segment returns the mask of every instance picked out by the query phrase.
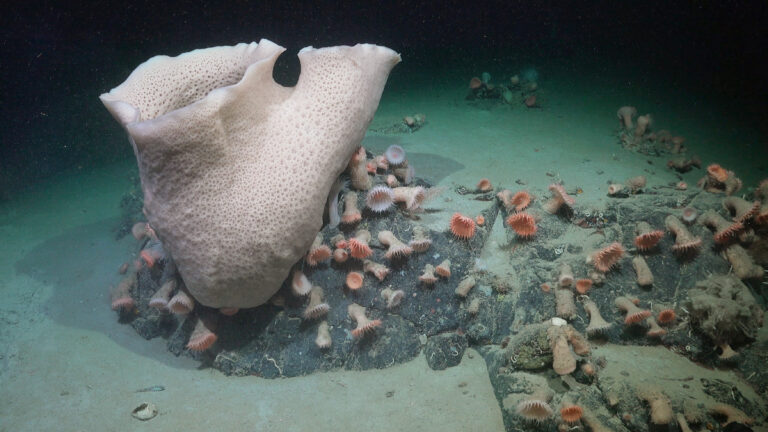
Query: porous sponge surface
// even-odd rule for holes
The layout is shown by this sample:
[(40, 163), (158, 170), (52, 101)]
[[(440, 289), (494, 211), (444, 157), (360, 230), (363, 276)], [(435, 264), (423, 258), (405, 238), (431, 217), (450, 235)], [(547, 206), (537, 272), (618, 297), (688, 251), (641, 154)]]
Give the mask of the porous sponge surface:
[[(296, 88), (283, 88), (272, 80), (272, 67), (283, 48), (263, 39), (260, 43), (221, 48), (230, 54), (217, 53), (218, 48), (194, 51), (175, 58), (155, 58), (140, 66), (127, 82), (101, 98), (108, 105), (114, 100), (131, 103), (141, 112), (139, 121), (125, 124), (137, 153), (148, 219), (171, 254), (190, 293), (200, 302), (211, 307), (253, 307), (265, 303), (280, 287), (292, 267), (306, 252), (322, 224), (323, 208), (332, 185), (355, 150), (375, 112), (389, 71), (399, 60), (399, 55), (386, 48), (369, 45), (302, 50), (299, 55), (302, 71)], [(166, 70), (171, 79), (152, 70), (136, 74), (145, 66)], [(134, 76), (142, 78), (140, 83), (129, 83)]]

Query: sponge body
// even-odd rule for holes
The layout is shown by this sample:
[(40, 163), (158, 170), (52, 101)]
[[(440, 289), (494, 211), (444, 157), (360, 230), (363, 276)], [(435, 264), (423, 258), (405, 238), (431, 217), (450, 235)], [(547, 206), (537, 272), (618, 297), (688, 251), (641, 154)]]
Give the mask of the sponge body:
[(291, 267), (304, 255), (322, 224), (323, 208), (332, 185), (358, 146), (375, 112), (390, 70), (401, 60), (398, 54), (387, 48), (371, 45), (343, 46), (319, 49), (305, 48), (299, 54), (302, 72), (295, 88), (280, 87), (272, 78), (273, 65), (284, 49), (266, 39), (256, 43), (196, 50), (176, 57), (156, 56), (138, 67), (124, 83), (100, 97), (103, 103), (128, 132), (137, 158), (144, 195), (144, 212), (173, 259), (189, 292), (205, 306), (249, 308), (265, 303), (280, 287)]

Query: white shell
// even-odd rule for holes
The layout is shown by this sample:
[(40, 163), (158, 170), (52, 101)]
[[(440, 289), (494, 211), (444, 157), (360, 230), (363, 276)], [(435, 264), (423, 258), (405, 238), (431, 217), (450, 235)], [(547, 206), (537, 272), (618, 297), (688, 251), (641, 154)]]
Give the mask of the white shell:
[(130, 413), (136, 419), (144, 421), (149, 420), (155, 417), (158, 413), (157, 407), (152, 403), (147, 402), (143, 402)]
[(561, 318), (557, 317), (553, 317), (550, 321), (552, 325), (557, 326), (563, 326), (567, 324), (567, 321)]

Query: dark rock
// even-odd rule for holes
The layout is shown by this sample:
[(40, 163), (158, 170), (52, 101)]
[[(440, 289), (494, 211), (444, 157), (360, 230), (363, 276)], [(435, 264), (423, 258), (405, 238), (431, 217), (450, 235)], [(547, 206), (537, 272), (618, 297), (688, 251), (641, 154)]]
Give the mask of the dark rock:
[(424, 349), (427, 362), (431, 369), (436, 370), (441, 370), (458, 365), (461, 361), (464, 352), (468, 346), (467, 338), (456, 333), (446, 333), (430, 337)]

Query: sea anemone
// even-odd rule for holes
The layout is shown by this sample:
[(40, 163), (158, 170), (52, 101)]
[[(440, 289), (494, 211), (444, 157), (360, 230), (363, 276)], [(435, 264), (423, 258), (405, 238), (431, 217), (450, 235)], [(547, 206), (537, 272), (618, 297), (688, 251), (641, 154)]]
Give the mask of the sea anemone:
[(701, 239), (693, 236), (679, 219), (672, 215), (670, 215), (665, 218), (665, 225), (668, 231), (672, 232), (675, 236), (675, 243), (672, 247), (672, 251), (680, 255), (693, 254), (697, 252), (701, 246)]
[(624, 185), (616, 183), (617, 184), (610, 184), (608, 188), (608, 194), (609, 196), (613, 196), (618, 195), (622, 193), (624, 189)]
[(637, 125), (634, 133), (636, 137), (642, 137), (645, 133), (648, 127), (651, 123), (651, 116), (648, 114), (637, 117)]
[(608, 272), (621, 258), (624, 254), (625, 251), (621, 243), (615, 242), (595, 252), (590, 257), (592, 262), (596, 270), (603, 273)]
[(193, 331), (186, 346), (190, 351), (204, 351), (208, 349), (217, 341), (218, 337), (214, 332), (217, 324), (215, 315), (205, 316), (206, 317), (200, 316), (198, 318)]
[(649, 337), (660, 337), (666, 335), (667, 331), (659, 326), (655, 318), (652, 315), (646, 318), (646, 324), (650, 327), (646, 334)]
[(660, 324), (664, 325), (669, 324), (675, 321), (676, 317), (676, 313), (675, 313), (674, 309), (662, 309), (658, 314), (657, 320)]
[(347, 274), (345, 282), (346, 285), (349, 289), (354, 291), (360, 289), (363, 285), (364, 276), (361, 272), (352, 271)]
[(591, 288), (593, 284), (593, 280), (586, 278), (582, 278), (584, 279), (579, 279), (575, 281), (575, 285), (576, 291), (580, 294), (586, 294)]
[(371, 320), (366, 317), (366, 308), (355, 303), (353, 303), (348, 306), (348, 314), (357, 324), (356, 328), (351, 331), (351, 333), (355, 338), (359, 338), (368, 333), (372, 332), (377, 327), (381, 325), (381, 320)]
[(673, 420), (673, 413), (668, 397), (658, 389), (649, 387), (644, 387), (639, 389), (638, 396), (649, 404), (650, 408), (651, 423), (658, 425), (670, 424)]
[(564, 288), (558, 288), (555, 290), (556, 310), (556, 316), (565, 319), (571, 319), (575, 317), (577, 313), (574, 301), (574, 294), (570, 289)]
[(624, 324), (628, 325), (640, 323), (650, 316), (651, 316), (651, 312), (649, 310), (641, 309), (628, 297), (620, 296), (615, 299), (614, 303), (618, 308), (626, 313)]
[(583, 302), (583, 306), (590, 318), (590, 322), (586, 330), (588, 336), (596, 336), (604, 334), (611, 328), (612, 324), (604, 320), (600, 313), (598, 306), (590, 298), (584, 298)]
[(370, 260), (364, 260), (363, 267), (364, 271), (373, 274), (379, 281), (383, 281), (389, 273), (390, 269), (386, 266), (382, 264), (374, 262)]
[(168, 303), (168, 309), (173, 313), (179, 315), (184, 315), (190, 313), (194, 308), (194, 301), (190, 295), (182, 289), (179, 289), (173, 296)]
[(172, 278), (164, 283), (152, 296), (149, 302), (149, 306), (161, 311), (165, 311), (168, 310), (168, 304), (173, 293), (176, 289), (177, 285), (176, 279)]
[(511, 201), (513, 194), (511, 190), (507, 189), (503, 189), (497, 192), (496, 196), (502, 204), (506, 209), (508, 211), (513, 211), (514, 206)]
[(112, 310), (122, 310), (127, 311), (133, 309), (135, 303), (133, 299), (130, 295), (130, 291), (136, 288), (137, 284), (137, 276), (135, 272), (132, 272), (121, 281), (111, 292), (111, 306)]
[(376, 166), (377, 170), (381, 170), (384, 171), (388, 169), (389, 167), (389, 163), (385, 155), (378, 155), (373, 160)]
[(740, 423), (746, 425), (752, 425), (755, 420), (742, 411), (730, 405), (722, 403), (718, 403), (713, 405), (708, 408), (709, 412), (726, 417), (725, 425), (732, 423)]
[(746, 223), (759, 214), (761, 205), (760, 201), (755, 201), (751, 202), (739, 197), (730, 196), (723, 199), (722, 205), (733, 217), (734, 222)]
[(474, 236), (475, 232), (475, 223), (473, 219), (469, 217), (463, 215), (459, 213), (454, 213), (451, 219), (450, 224), (450, 229), (454, 236), (460, 239), (466, 240), (470, 239)]
[(519, 212), (525, 209), (530, 203), (532, 199), (530, 195), (527, 191), (519, 191), (514, 194), (510, 200), (510, 204), (514, 205), (514, 210)]
[(633, 267), (636, 273), (636, 280), (638, 285), (642, 287), (648, 287), (653, 285), (654, 280), (653, 275), (647, 263), (641, 254), (633, 257), (632, 262)]
[(330, 241), (332, 245), (336, 248), (345, 249), (348, 247), (347, 241), (346, 239), (342, 233), (338, 233), (332, 237)]
[(316, 266), (322, 261), (324, 261), (330, 258), (332, 253), (330, 247), (326, 245), (322, 244), (323, 240), (323, 237), (321, 233), (318, 233), (315, 238), (306, 256), (305, 260), (308, 265), (312, 267)]
[(348, 245), (350, 250), (350, 254), (353, 258), (362, 259), (369, 257), (373, 252), (370, 247), (369, 244), (371, 237), (370, 232), (364, 229), (361, 229), (356, 232), (355, 236), (348, 241)]
[(541, 422), (548, 419), (553, 416), (554, 413), (551, 407), (548, 403), (551, 397), (551, 393), (544, 390), (535, 391), (531, 397), (518, 403), (516, 407), (516, 411), (518, 415), (527, 420), (537, 422)]
[(424, 252), (430, 248), (432, 242), (428, 235), (427, 230), (423, 227), (419, 225), (414, 225), (413, 230), (412, 238), (408, 244), (412, 250), (419, 253)]
[(396, 259), (404, 258), (408, 256), (412, 253), (412, 248), (396, 238), (392, 231), (384, 230), (378, 233), (377, 237), (380, 243), (388, 247), (388, 248), (385, 254), (386, 258), (391, 260)]
[(424, 270), (423, 274), (419, 278), (420, 282), (428, 286), (432, 286), (437, 282), (437, 278), (434, 273), (435, 267), (430, 264), (426, 264)]
[(673, 136), (675, 137), (671, 137), (669, 141), (672, 143), (672, 147), (670, 151), (671, 153), (675, 154), (679, 154), (684, 152), (685, 150), (684, 144), (685, 140), (685, 138), (681, 136)]
[(236, 307), (222, 307), (218, 309), (219, 313), (226, 316), (232, 316), (238, 313), (240, 309)]
[(698, 221), (702, 224), (714, 230), (715, 230), (714, 239), (715, 243), (719, 245), (725, 245), (731, 242), (741, 233), (745, 230), (745, 226), (739, 222), (731, 222), (725, 219), (717, 213), (710, 209), (703, 213)]
[(567, 264), (562, 264), (559, 269), (558, 279), (558, 283), (560, 287), (570, 287), (574, 280), (574, 275), (571, 266)]
[(344, 210), (340, 221), (344, 224), (354, 224), (360, 221), (362, 218), (361, 214), (357, 206), (357, 199), (358, 201), (357, 193), (353, 191), (349, 191), (344, 194)]
[(481, 214), (480, 214), (475, 217), (475, 221), (478, 226), (483, 226), (485, 223), (485, 217)]
[(402, 181), (402, 183), (406, 185), (410, 184), (415, 176), (415, 170), (413, 166), (409, 164), (406, 159), (400, 166), (393, 167), (392, 172), (398, 180)]
[(636, 236), (634, 242), (634, 243), (638, 250), (643, 251), (647, 251), (655, 247), (659, 242), (665, 233), (660, 230), (655, 230), (646, 222), (642, 221), (637, 224), (635, 231)]
[(455, 294), (461, 297), (466, 297), (471, 289), (475, 286), (476, 280), (471, 276), (466, 276), (459, 284), (455, 291)]
[(381, 298), (385, 300), (387, 304), (387, 309), (391, 309), (399, 305), (406, 293), (402, 290), (393, 290), (389, 288), (385, 288), (385, 289), (381, 291)]
[(371, 161), (367, 161), (366, 166), (367, 172), (374, 175), (377, 173), (377, 169), (376, 162), (373, 160), (369, 160)]
[(493, 190), (493, 187), (489, 179), (485, 178), (484, 178), (480, 180), (476, 186), (476, 191), (481, 192), (489, 192)]
[(642, 190), (646, 186), (647, 182), (646, 177), (641, 175), (627, 179), (625, 183), (628, 188), (632, 194), (635, 194)]
[(560, 411), (561, 418), (567, 423), (574, 423), (578, 422), (581, 418), (583, 414), (583, 410), (580, 406), (571, 404), (564, 404)]
[(563, 327), (569, 342), (577, 355), (584, 356), (588, 355), (590, 353), (591, 349), (589, 344), (582, 334), (575, 329), (572, 325), (565, 325)]
[(449, 278), (451, 275), (451, 270), (450, 268), (451, 264), (451, 260), (447, 259), (443, 261), (436, 267), (435, 268), (435, 273), (439, 276), (445, 278)]
[(469, 84), (469, 88), (472, 90), (476, 90), (480, 88), (484, 85), (482, 80), (480, 78), (476, 77), (472, 77), (470, 80)]
[(543, 204), (543, 208), (548, 212), (552, 214), (558, 213), (564, 205), (571, 206), (574, 204), (575, 200), (567, 194), (562, 185), (554, 183), (549, 186), (549, 190), (552, 196), (548, 201)]
[(619, 108), (617, 112), (617, 118), (621, 121), (624, 128), (628, 130), (633, 128), (634, 124), (633, 123), (633, 117), (637, 116), (637, 111), (635, 107), (628, 106), (624, 106)]
[(310, 292), (310, 299), (309, 303), (302, 313), (302, 317), (307, 320), (319, 318), (326, 315), (330, 309), (330, 305), (323, 301), (323, 292), (322, 288), (318, 286), (314, 286)]
[(689, 207), (687, 207), (682, 210), (681, 218), (684, 223), (688, 225), (689, 225), (693, 224), (696, 220), (698, 216), (698, 212), (695, 208)]
[(312, 285), (302, 271), (297, 268), (294, 270), (291, 285), (291, 290), (294, 295), (301, 297), (308, 295), (312, 289)]
[(373, 185), (368, 173), (366, 154), (366, 150), (360, 146), (350, 159), (348, 166), (348, 172), (350, 176), (350, 182), (353, 189), (360, 190), (368, 190)]
[(344, 249), (340, 248), (336, 248), (333, 252), (333, 260), (338, 263), (342, 263), (346, 262), (349, 256), (349, 253)]
[(387, 186), (381, 185), (377, 185), (368, 191), (366, 198), (366, 206), (372, 211), (376, 213), (383, 213), (390, 209), (393, 205), (395, 196), (393, 190)]
[(569, 346), (565, 331), (562, 326), (556, 325), (552, 325), (547, 329), (548, 338), (553, 357), (553, 370), (559, 375), (567, 375), (573, 372), (576, 368), (576, 360)]
[(395, 203), (404, 203), (407, 210), (415, 210), (419, 208), (426, 198), (427, 196), (425, 188), (419, 186), (414, 187), (397, 187), (393, 189), (394, 196), (393, 198)]
[(315, 341), (316, 346), (320, 349), (325, 349), (331, 347), (332, 341), (329, 330), (329, 326), (327, 321), (322, 321), (318, 327), (318, 332)]
[(148, 236), (150, 232), (154, 233), (147, 222), (138, 222), (133, 225), (131, 229), (132, 234), (136, 240), (142, 240), (146, 236)]
[(595, 367), (592, 363), (588, 362), (587, 363), (583, 363), (580, 368), (581, 370), (586, 376), (591, 377), (595, 376), (596, 372)]
[(723, 183), (728, 179), (729, 175), (727, 170), (726, 170), (718, 164), (712, 164), (707, 167), (707, 173), (710, 177), (718, 182)]
[(400, 145), (393, 144), (388, 147), (385, 152), (384, 156), (389, 164), (393, 166), (397, 166), (403, 164), (406, 159), (406, 153), (404, 149)]
[(149, 268), (153, 268), (156, 263), (157, 262), (165, 259), (166, 254), (163, 248), (162, 243), (158, 240), (152, 240), (148, 243), (147, 247), (140, 251), (140, 257), (146, 264)]
[(386, 184), (391, 188), (394, 188), (399, 186), (399, 182), (396, 177), (396, 176), (392, 174), (388, 174), (385, 180)]
[(537, 228), (534, 217), (527, 213), (516, 213), (509, 216), (506, 221), (507, 225), (511, 227), (515, 232), (519, 236), (526, 239), (530, 238), (537, 232)]

